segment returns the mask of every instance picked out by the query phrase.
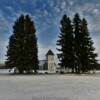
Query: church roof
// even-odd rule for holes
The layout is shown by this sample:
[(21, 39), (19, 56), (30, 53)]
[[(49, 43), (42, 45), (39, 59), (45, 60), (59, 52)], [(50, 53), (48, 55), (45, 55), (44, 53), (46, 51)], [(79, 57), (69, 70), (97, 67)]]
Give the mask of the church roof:
[(50, 55), (54, 55), (54, 54), (49, 48), (49, 50), (46, 55), (46, 56)]

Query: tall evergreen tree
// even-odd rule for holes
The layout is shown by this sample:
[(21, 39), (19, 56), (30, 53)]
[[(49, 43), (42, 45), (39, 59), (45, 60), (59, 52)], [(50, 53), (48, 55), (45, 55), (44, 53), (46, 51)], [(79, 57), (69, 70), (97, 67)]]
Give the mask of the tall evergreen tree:
[(26, 71), (29, 72), (33, 69), (34, 69), (35, 73), (38, 66), (38, 58), (37, 54), (38, 56), (37, 52), (38, 54), (37, 43), (37, 39), (35, 34), (36, 30), (35, 31), (34, 23), (33, 23), (28, 15), (27, 16), (21, 15), (16, 21), (13, 27), (13, 34), (10, 39), (9, 42), (8, 50), (7, 52), (7, 56), (8, 58), (6, 62), (7, 66), (9, 65), (11, 66), (10, 68), (14, 67), (18, 68), (19, 72), (22, 73), (24, 72), (22, 71)]
[(75, 14), (74, 21), (74, 27), (75, 41), (75, 46), (76, 60), (75, 59), (76, 65), (76, 71), (77, 73), (84, 72), (88, 71), (92, 69), (93, 70), (97, 63), (96, 56), (97, 58), (97, 54), (95, 53), (94, 52), (95, 48), (93, 46), (93, 40), (92, 42), (90, 35), (89, 37), (89, 33), (87, 25), (87, 21), (85, 19), (81, 20), (79, 14)]
[(26, 34), (25, 38), (26, 37), (25, 41), (26, 39), (25, 43), (25, 47), (26, 53), (25, 51), (26, 57), (26, 61), (25, 61), (27, 66), (25, 67), (29, 69), (27, 70), (34, 69), (35, 73), (38, 68), (38, 50), (37, 43), (37, 39), (35, 34), (36, 30), (34, 26), (34, 24), (31, 20), (29, 16), (28, 15), (25, 17), (26, 21), (25, 20), (26, 24), (25, 22), (26, 25), (25, 28), (26, 26), (25, 31), (25, 36)]
[(59, 38), (58, 42), (57, 40), (57, 45), (61, 47), (62, 48), (58, 49), (58, 50), (62, 53), (58, 54), (58, 59), (59, 57), (61, 64), (60, 62), (61, 67), (68, 68), (72, 69), (74, 72), (74, 41), (73, 30), (70, 18), (65, 15), (64, 15), (60, 23), (61, 25), (60, 31), (61, 31)]
[(88, 30), (86, 21), (84, 18), (81, 23), (81, 27), (80, 40), (80, 44), (79, 42), (80, 46), (80, 59), (82, 67), (81, 65), (81, 71), (83, 72), (87, 71), (88, 63), (88, 57), (89, 59), (88, 54), (89, 54), (88, 45), (90, 39)]
[(10, 68), (11, 70), (12, 66), (15, 66), (16, 59), (15, 58), (16, 53), (14, 49), (15, 47), (16, 42), (15, 44), (15, 38), (13, 34), (12, 35), (9, 39), (9, 46), (7, 46), (8, 49), (7, 54), (7, 58), (8, 56), (6, 63), (6, 68)]
[(82, 41), (81, 32), (81, 21), (80, 17), (78, 13), (76, 13), (74, 17), (73, 23), (75, 24), (73, 25), (74, 27), (75, 43), (75, 60), (76, 66), (75, 64), (76, 73), (80, 73), (81, 71), (81, 66), (82, 68), (81, 62), (81, 58), (80, 60), (81, 56), (81, 39)]
[(82, 36), (81, 34), (82, 39), (81, 44), (81, 58), (82, 68), (82, 72), (84, 72), (90, 70), (94, 70), (97, 64), (97, 60), (96, 59), (97, 55), (98, 54), (94, 53), (95, 48), (93, 46), (93, 42), (90, 36), (88, 35), (90, 35), (88, 30), (87, 23), (86, 19), (83, 19), (82, 22), (82, 34), (81, 32)]
[(23, 42), (24, 34), (23, 36), (24, 32), (24, 17), (22, 14), (16, 21), (14, 26), (13, 27), (13, 33), (10, 38), (8, 47), (7, 56), (8, 58), (6, 62), (6, 66), (9, 67), (10, 65), (10, 68), (17, 67), (20, 73), (24, 72), (23, 71), (23, 62), (22, 64), (23, 58), (22, 60), (23, 56), (22, 58), (23, 54)]

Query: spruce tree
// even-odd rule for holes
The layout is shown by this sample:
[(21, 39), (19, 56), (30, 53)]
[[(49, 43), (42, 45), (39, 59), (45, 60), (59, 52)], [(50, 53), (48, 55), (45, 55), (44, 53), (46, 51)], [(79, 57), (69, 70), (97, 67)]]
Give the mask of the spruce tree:
[(97, 64), (97, 59), (96, 61), (97, 53), (94, 52), (95, 48), (93, 46), (93, 42), (90, 36), (87, 25), (89, 24), (87, 23), (86, 19), (83, 18), (82, 23), (82, 37), (81, 35), (82, 39), (82, 43), (81, 52), (82, 50), (81, 54), (81, 58), (82, 68), (82, 72), (89, 71), (90, 70), (94, 70)]
[(64, 15), (60, 23), (61, 25), (60, 31), (61, 31), (59, 38), (58, 42), (57, 40), (57, 45), (61, 47), (60, 49), (57, 49), (62, 53), (58, 54), (58, 58), (60, 59), (60, 63), (61, 67), (65, 68), (69, 68), (73, 70), (71, 71), (74, 71), (74, 41), (73, 30), (70, 18), (65, 15)]
[(75, 58), (76, 66), (76, 71), (77, 73), (84, 72), (91, 70), (93, 70), (97, 63), (96, 56), (97, 58), (97, 54), (95, 53), (94, 52), (95, 48), (93, 46), (93, 42), (90, 36), (89, 35), (88, 26), (87, 28), (87, 23), (86, 19), (81, 20), (79, 14), (75, 14), (74, 21), (74, 26), (75, 42), (75, 54), (76, 60)]
[(25, 39), (26, 37), (25, 41), (26, 39), (25, 44), (25, 50), (26, 52), (25, 53), (26, 57), (25, 55), (26, 59), (25, 57), (26, 62), (25, 60), (27, 67), (26, 65), (26, 70), (29, 70), (34, 69), (35, 73), (38, 68), (38, 51), (37, 42), (37, 38), (35, 34), (36, 30), (34, 26), (33, 20), (32, 22), (30, 18), (28, 15), (25, 17)]
[(16, 69), (17, 67), (20, 73), (23, 73), (24, 69), (23, 66), (24, 68), (23, 61), (23, 54), (24, 50), (23, 52), (23, 46), (24, 32), (24, 17), (22, 14), (16, 21), (13, 27), (13, 33), (10, 38), (8, 47), (7, 56), (8, 58), (6, 62), (6, 66), (9, 67), (10, 64), (10, 68), (16, 67)]
[(81, 71), (81, 66), (82, 68), (81, 61), (81, 39), (82, 41), (81, 32), (81, 21), (80, 17), (78, 13), (76, 13), (74, 17), (73, 24), (74, 28), (75, 42), (75, 65), (76, 73), (80, 73)]
[[(10, 41), (9, 39), (9, 44), (8, 48), (7, 55), (8, 58), (6, 62), (7, 66), (10, 65), (12, 66), (9, 68), (16, 67), (19, 71), (19, 73), (23, 73), (25, 71), (29, 72), (33, 69), (34, 69), (35, 73), (38, 65), (38, 59), (37, 52), (38, 54), (37, 43), (37, 39), (35, 33), (36, 32), (33, 21), (32, 22), (30, 18), (27, 14), (27, 16), (21, 15), (16, 21), (13, 27), (13, 36), (12, 34)], [(13, 64), (10, 63), (14, 62), (13, 63)], [(15, 42), (12, 42), (13, 41)]]
[(7, 50), (7, 55), (6, 56), (8, 57), (6, 63), (5, 61), (6, 65), (6, 68), (10, 68), (10, 69), (14, 67), (15, 66), (16, 58), (15, 60), (16, 51), (14, 50), (16, 42), (15, 43), (15, 38), (13, 34), (12, 35), (9, 39), (9, 46), (7, 46), (8, 52)]
[(80, 40), (80, 44), (79, 42), (80, 46), (80, 59), (82, 67), (81, 65), (81, 71), (83, 72), (87, 71), (88, 63), (88, 55), (89, 51), (88, 48), (89, 38), (89, 34), (86, 21), (85, 20), (84, 18), (81, 23), (81, 27)]

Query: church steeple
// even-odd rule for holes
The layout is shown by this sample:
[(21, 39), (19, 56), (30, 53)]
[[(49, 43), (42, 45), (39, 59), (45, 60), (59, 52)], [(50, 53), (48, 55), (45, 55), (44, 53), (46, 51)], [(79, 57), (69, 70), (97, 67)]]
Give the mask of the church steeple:
[(54, 58), (54, 54), (51, 50), (50, 48), (46, 54), (47, 64), (49, 72), (50, 71), (55, 71), (55, 65)]
[(50, 48), (49, 50), (46, 55), (46, 56), (50, 55), (54, 55), (54, 54), (51, 50)]

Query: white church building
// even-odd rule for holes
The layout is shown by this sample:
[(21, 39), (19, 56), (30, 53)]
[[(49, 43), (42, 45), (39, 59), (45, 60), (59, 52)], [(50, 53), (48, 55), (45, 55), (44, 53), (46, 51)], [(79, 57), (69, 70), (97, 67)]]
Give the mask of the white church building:
[(46, 54), (45, 57), (46, 55), (46, 59), (44, 60), (40, 60), (39, 63), (39, 70), (45, 70), (49, 72), (56, 72), (57, 65), (56, 64), (54, 58), (55, 55), (54, 54), (50, 49)]

